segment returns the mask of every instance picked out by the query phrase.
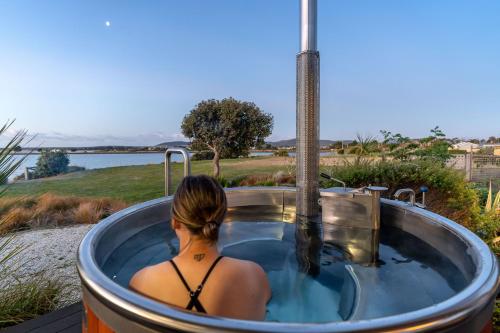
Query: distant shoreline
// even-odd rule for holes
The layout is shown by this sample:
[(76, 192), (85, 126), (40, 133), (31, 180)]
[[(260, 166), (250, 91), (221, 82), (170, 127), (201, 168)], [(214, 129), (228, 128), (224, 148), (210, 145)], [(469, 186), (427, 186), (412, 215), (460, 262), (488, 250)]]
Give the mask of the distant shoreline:
[[(84, 151), (66, 152), (70, 155), (92, 155), (115, 154), (165, 154), (166, 150), (164, 151)], [(38, 151), (34, 151), (32, 152), (15, 152), (10, 155), (39, 155), (42, 153)], [(278, 150), (251, 150), (250, 153), (272, 153)], [(287, 150), (288, 152), (293, 153), (296, 151), (294, 150)], [(331, 150), (319, 150), (322, 152), (328, 152)], [(197, 153), (197, 151), (188, 151), (191, 153)]]
[[(67, 152), (68, 154), (73, 155), (88, 155), (109, 154), (163, 154), (166, 152), (164, 151), (144, 151), (128, 152), (106, 151), (96, 151), (98, 152), (90, 151), (79, 151), (81, 152), (75, 151), (77, 152)], [(38, 151), (34, 151), (32, 152), (17, 152), (10, 154), (13, 155), (39, 155), (42, 153)]]

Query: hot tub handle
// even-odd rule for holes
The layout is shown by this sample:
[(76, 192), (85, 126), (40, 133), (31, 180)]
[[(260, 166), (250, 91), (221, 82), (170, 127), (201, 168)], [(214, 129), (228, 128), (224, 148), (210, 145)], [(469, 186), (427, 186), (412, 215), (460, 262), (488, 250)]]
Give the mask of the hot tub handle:
[(187, 149), (178, 147), (171, 147), (173, 148), (168, 148), (165, 154), (165, 168), (164, 172), (165, 176), (165, 196), (169, 196), (172, 191), (172, 181), (171, 155), (175, 153), (183, 155), (184, 161), (184, 177), (191, 175), (191, 167), (189, 153)]
[(399, 200), (399, 196), (404, 193), (409, 193), (410, 197), (410, 203), (409, 201), (410, 206), (415, 206), (415, 192), (413, 189), (409, 188), (403, 188), (405, 189), (400, 189), (395, 192), (394, 194), (394, 198), (397, 200)]
[(335, 181), (343, 185), (343, 188), (345, 192), (346, 190), (346, 183), (343, 181), (335, 178), (325, 173), (320, 173), (320, 176), (326, 179), (330, 180)]

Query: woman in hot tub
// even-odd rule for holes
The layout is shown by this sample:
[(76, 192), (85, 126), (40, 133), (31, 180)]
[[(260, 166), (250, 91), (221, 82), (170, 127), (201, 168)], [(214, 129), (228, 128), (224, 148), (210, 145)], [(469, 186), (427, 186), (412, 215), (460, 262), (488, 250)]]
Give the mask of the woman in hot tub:
[(171, 225), (179, 240), (180, 247), (178, 255), (171, 260), (145, 268), (136, 273), (131, 280), (130, 287), (141, 294), (159, 301), (197, 312), (211, 315), (250, 320), (264, 320), (266, 305), (272, 295), (265, 271), (258, 265), (252, 262), (221, 256), (217, 248), (219, 230), (227, 210), (227, 203), (224, 189), (212, 178), (204, 175), (185, 177), (177, 190), (173, 200)]

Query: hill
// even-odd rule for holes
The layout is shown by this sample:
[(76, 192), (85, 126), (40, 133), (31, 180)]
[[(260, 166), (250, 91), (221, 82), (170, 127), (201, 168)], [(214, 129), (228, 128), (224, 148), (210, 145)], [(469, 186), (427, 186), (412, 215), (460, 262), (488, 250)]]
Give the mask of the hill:
[(190, 143), (191, 142), (183, 141), (173, 141), (169, 142), (164, 142), (156, 145), (155, 147), (165, 148), (168, 147), (187, 147)]
[[(292, 139), (275, 141), (273, 142), (266, 142), (269, 144), (273, 146), (274, 147), (295, 147), (296, 145), (296, 139), (294, 138)], [(164, 148), (169, 147), (184, 147), (188, 146), (191, 142), (181, 141), (173, 141), (171, 142), (167, 142), (161, 143), (155, 146), (156, 147)], [(341, 140), (320, 140), (320, 146), (323, 147), (328, 146), (337, 142)], [(344, 143), (349, 144), (353, 141), (351, 140), (343, 140)]]

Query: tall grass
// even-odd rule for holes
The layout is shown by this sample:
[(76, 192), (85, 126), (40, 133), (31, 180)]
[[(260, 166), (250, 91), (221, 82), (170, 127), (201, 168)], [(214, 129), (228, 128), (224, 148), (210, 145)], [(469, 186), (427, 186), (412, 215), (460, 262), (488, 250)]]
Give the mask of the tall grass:
[(60, 279), (55, 279), (46, 273), (39, 273), (24, 281), (18, 281), (3, 288), (0, 294), (0, 328), (2, 328), (21, 323), (21, 322), (32, 319), (38, 316), (55, 310), (61, 297), (68, 288)]
[(83, 198), (72, 196), (60, 196), (49, 193), (38, 196), (27, 196), (19, 198), (6, 198), (0, 199), (0, 219), (5, 220), (0, 226), (0, 235), (10, 232), (38, 227), (57, 226), (62, 226), (80, 224), (93, 224), (119, 210), (124, 208), (128, 205), (120, 200), (105, 198)]

